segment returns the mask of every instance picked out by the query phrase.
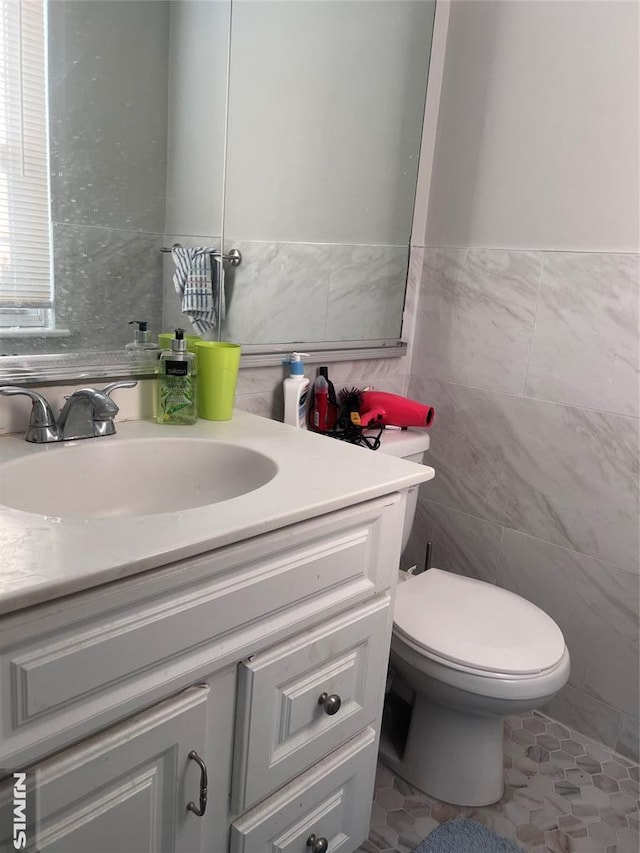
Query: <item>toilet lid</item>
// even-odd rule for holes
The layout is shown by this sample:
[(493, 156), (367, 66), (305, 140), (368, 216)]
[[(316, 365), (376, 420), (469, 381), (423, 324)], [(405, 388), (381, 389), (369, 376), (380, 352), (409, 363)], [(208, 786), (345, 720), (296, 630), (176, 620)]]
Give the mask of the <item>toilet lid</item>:
[(565, 647), (563, 635), (554, 621), (537, 606), (515, 594), (490, 584), (433, 568), (399, 585), (394, 610), (394, 629), (421, 650), (465, 668), (508, 675), (538, 673), (554, 667), (562, 657)]

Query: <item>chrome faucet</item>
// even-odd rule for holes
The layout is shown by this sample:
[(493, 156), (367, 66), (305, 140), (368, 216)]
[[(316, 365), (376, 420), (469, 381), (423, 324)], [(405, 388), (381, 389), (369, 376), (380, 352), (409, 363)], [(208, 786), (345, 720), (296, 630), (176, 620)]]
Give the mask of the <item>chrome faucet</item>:
[(32, 408), (30, 420), (25, 436), (26, 441), (37, 443), (47, 443), (61, 440), (56, 420), (50, 405), (44, 397), (38, 393), (22, 387), (9, 385), (10, 386), (0, 386), (0, 394), (7, 395), (26, 395), (32, 400)]
[(32, 408), (30, 420), (24, 440), (35, 443), (46, 443), (111, 435), (116, 432), (114, 418), (120, 410), (110, 396), (116, 388), (131, 388), (137, 386), (137, 381), (122, 381), (112, 383), (101, 390), (86, 388), (79, 389), (67, 398), (57, 421), (47, 400), (40, 393), (18, 386), (0, 386), (0, 395), (26, 395), (32, 400)]

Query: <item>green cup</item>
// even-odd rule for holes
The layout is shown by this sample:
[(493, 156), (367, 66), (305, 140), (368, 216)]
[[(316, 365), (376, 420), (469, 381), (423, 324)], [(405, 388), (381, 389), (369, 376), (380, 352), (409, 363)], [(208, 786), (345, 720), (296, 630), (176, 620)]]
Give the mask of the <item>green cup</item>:
[[(158, 344), (161, 350), (171, 350), (171, 341), (174, 337), (174, 332), (169, 333), (162, 333), (158, 334)], [(202, 337), (198, 335), (190, 335), (188, 334), (184, 336), (186, 342), (187, 350), (195, 354), (196, 352), (196, 344), (202, 340)]]
[(196, 350), (198, 365), (198, 411), (199, 417), (210, 420), (228, 420), (232, 418), (241, 350), (240, 345), (230, 343), (201, 341), (197, 343)]

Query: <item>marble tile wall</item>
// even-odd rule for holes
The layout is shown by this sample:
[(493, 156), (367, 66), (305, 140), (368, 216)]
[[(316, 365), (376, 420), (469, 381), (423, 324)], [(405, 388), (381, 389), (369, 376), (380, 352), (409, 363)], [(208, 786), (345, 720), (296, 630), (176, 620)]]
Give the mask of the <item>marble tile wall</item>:
[[(90, 227), (84, 231), (77, 226), (67, 225), (60, 227), (59, 245), (64, 249), (60, 267), (71, 280), (74, 275), (87, 277), (101, 258), (109, 258), (116, 250), (122, 253), (122, 270), (126, 270), (134, 259), (139, 265), (145, 257), (151, 259), (154, 268), (147, 275), (163, 277), (163, 288), (158, 306), (155, 295), (150, 303), (146, 285), (147, 277), (133, 283), (129, 280), (129, 311), (150, 317), (152, 311), (160, 317), (156, 328), (170, 329), (177, 324), (185, 325), (172, 283), (172, 266), (168, 255), (161, 255), (158, 250), (162, 244), (169, 245), (178, 237), (136, 234), (128, 232), (110, 234)], [(328, 363), (330, 377), (337, 388), (354, 386), (360, 388), (371, 387), (397, 394), (406, 394), (409, 376), (409, 357), (348, 360)], [(283, 417), (283, 381), (290, 373), (287, 365), (242, 369), (239, 374), (236, 397), (237, 408), (279, 420)], [(106, 298), (99, 287), (87, 292), (86, 301), (79, 307), (72, 292), (66, 297), (66, 286), (60, 290), (60, 308), (74, 320), (74, 311), (81, 321), (85, 308), (90, 321), (84, 324), (85, 336), (79, 346), (69, 342), (69, 350), (81, 349), (85, 340), (88, 347), (105, 332), (102, 316)], [(422, 268), (422, 249), (412, 249), (403, 313), (403, 322), (410, 348)], [(16, 413), (0, 401), (0, 433), (23, 431), (28, 421), (29, 405), (23, 407)], [(133, 400), (123, 415), (124, 419), (152, 416), (154, 410), (153, 393), (132, 393)], [(100, 282), (105, 280), (115, 290), (123, 275), (105, 270), (105, 276), (100, 276)], [(209, 244), (215, 238), (207, 237), (179, 238), (185, 245)], [(26, 352), (51, 352), (51, 344), (45, 341), (40, 350), (33, 339)], [(72, 262), (74, 241), (81, 261), (77, 270)], [(316, 365), (308, 364), (307, 376), (315, 375)], [(125, 341), (129, 339), (130, 327), (125, 328)], [(161, 264), (165, 263), (158, 272), (155, 264)], [(85, 246), (85, 240), (89, 240), (89, 250)], [(66, 250), (66, 243), (71, 243), (70, 250)], [(111, 347), (97, 345), (98, 349)], [(45, 393), (52, 394), (50, 387)]]
[[(336, 388), (347, 387), (364, 388), (371, 385), (379, 390), (397, 394), (405, 394), (408, 380), (407, 366), (405, 358), (390, 358), (386, 359), (368, 359), (333, 362), (326, 362), (329, 369), (329, 376)], [(244, 368), (239, 373), (236, 397), (236, 407), (240, 409), (277, 420), (282, 420), (284, 407), (283, 392), (283, 381), (289, 374), (288, 365), (279, 367)], [(309, 364), (306, 373), (309, 377), (315, 376), (317, 364)]]
[[(406, 394), (409, 380), (409, 357), (350, 360), (328, 363), (330, 377), (337, 389), (344, 387), (364, 388), (368, 386), (391, 393)], [(278, 420), (283, 420), (283, 381), (288, 374), (288, 367), (283, 367), (243, 368), (239, 374), (236, 398), (237, 408)], [(412, 248), (406, 290), (406, 295), (403, 314), (403, 325), (410, 352), (415, 313), (422, 269), (422, 248)], [(308, 375), (315, 375), (316, 365), (309, 364)]]
[(638, 322), (640, 259), (636, 255), (447, 248), (425, 249), (408, 394), (436, 406), (430, 456), (437, 478), (422, 487), (414, 531), (406, 557), (410, 563), (424, 560), (425, 541), (433, 541), (433, 564), (510, 588), (547, 610), (563, 629), (572, 658), (570, 685), (545, 709), (550, 715), (632, 757), (638, 757), (638, 600), (639, 596), (638, 463)]
[[(410, 360), (413, 343), (413, 331), (415, 324), (422, 271), (423, 249), (412, 247), (409, 260), (402, 324), (404, 338), (408, 343), (408, 356), (396, 358), (347, 360), (328, 364), (330, 377), (337, 389), (344, 387), (356, 387), (361, 389), (370, 386), (383, 391), (398, 394), (408, 394)], [(241, 409), (279, 420), (283, 418), (283, 381), (288, 374), (288, 367), (250, 368), (242, 369), (239, 374), (236, 398), (236, 406)], [(310, 364), (307, 375), (315, 375), (315, 365)]]
[(52, 223), (55, 282), (55, 302), (56, 328), (66, 330), (69, 334), (64, 337), (12, 337), (3, 335), (0, 345), (0, 352), (12, 354), (37, 354), (54, 352), (99, 351), (122, 349), (133, 337), (132, 326), (127, 325), (129, 320), (149, 320), (151, 330), (159, 331), (162, 319), (162, 263), (160, 251), (163, 235), (110, 228), (95, 227), (72, 223)]
[[(226, 316), (222, 335), (224, 339), (259, 344), (282, 340), (315, 341), (370, 340), (400, 338), (408, 261), (408, 249), (400, 246), (362, 246), (303, 243), (231, 241), (227, 244), (241, 251), (243, 263), (238, 267), (225, 266)], [(188, 325), (172, 282), (174, 268), (169, 255), (165, 255), (163, 278), (163, 327), (166, 331), (177, 324)], [(218, 246), (220, 238), (171, 235), (165, 237), (166, 246), (178, 242), (186, 246)]]
[(238, 268), (227, 268), (225, 288), (227, 307), (224, 337), (230, 340), (249, 341), (253, 344), (269, 343), (275, 340), (324, 341), (391, 339), (400, 337), (409, 250), (405, 246), (353, 245), (232, 241), (231, 245), (240, 250), (244, 259)]

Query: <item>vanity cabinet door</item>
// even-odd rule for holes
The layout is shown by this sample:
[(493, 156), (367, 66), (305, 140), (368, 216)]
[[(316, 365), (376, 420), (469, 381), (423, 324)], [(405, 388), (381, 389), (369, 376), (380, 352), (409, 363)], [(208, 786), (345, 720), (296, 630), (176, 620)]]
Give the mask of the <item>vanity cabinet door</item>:
[(328, 853), (353, 853), (368, 836), (377, 754), (377, 735), (373, 728), (367, 727), (364, 731), (291, 783), (234, 823), (231, 828), (230, 853), (303, 853), (312, 849), (309, 842), (313, 834), (318, 840), (326, 839)]
[(250, 807), (305, 770), (352, 737), (367, 725), (378, 721), (381, 711), (391, 626), (390, 596), (385, 595), (242, 662), (238, 674), (238, 697), (232, 792), (232, 811), (237, 814)]
[(205, 740), (209, 687), (192, 687), (179, 695), (88, 739), (33, 768), (37, 822), (35, 846), (42, 853), (170, 853), (196, 853), (202, 849), (203, 818), (186, 809), (191, 800), (199, 807), (201, 772), (196, 762), (188, 757), (191, 749), (206, 759)]

